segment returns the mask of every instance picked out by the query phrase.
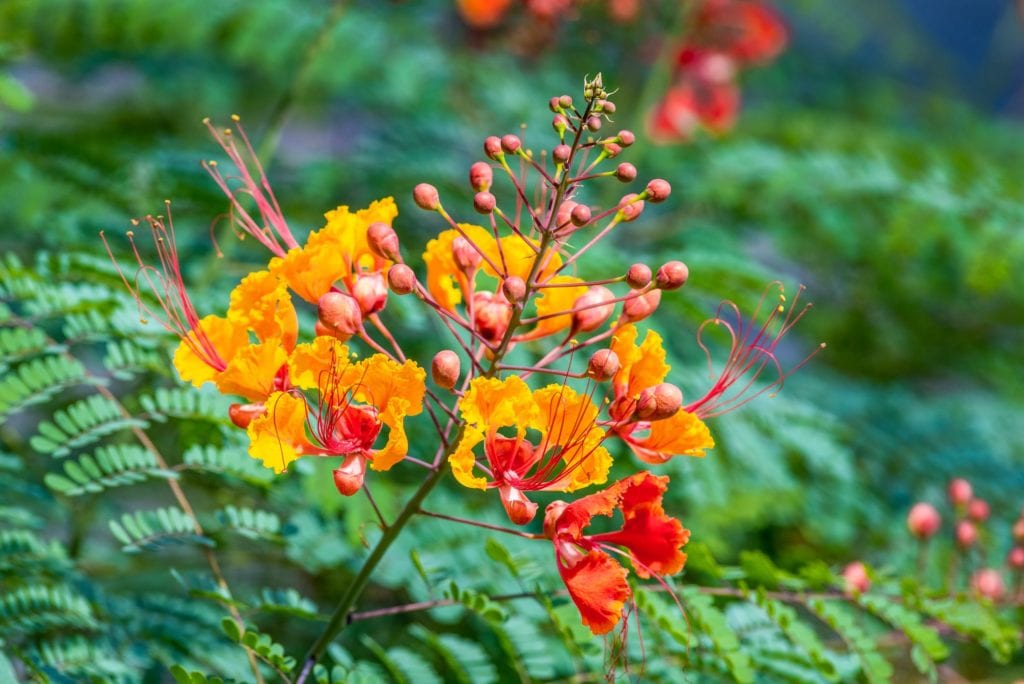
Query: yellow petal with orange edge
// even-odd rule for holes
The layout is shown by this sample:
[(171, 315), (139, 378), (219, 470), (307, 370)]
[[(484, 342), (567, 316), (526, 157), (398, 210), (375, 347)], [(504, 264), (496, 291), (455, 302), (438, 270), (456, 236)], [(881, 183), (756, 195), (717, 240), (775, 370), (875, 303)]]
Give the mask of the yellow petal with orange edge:
[[(217, 354), (225, 363), (248, 343), (248, 336), (244, 327), (239, 327), (225, 318), (213, 315), (209, 315), (200, 320), (198, 326)], [(183, 380), (199, 387), (205, 383), (214, 380), (221, 369), (212, 366), (193, 350), (193, 346), (202, 349), (197, 335), (194, 331), (189, 334), (192, 345), (182, 340), (174, 355), (173, 363)]]
[(530, 390), (524, 381), (517, 376), (509, 376), (503, 380), (480, 377), (474, 379), (459, 404), (459, 410), (464, 420), (470, 425), (478, 429), (494, 430), (500, 427), (517, 425), (521, 430), (530, 427), (538, 427), (539, 412)]
[[(578, 298), (587, 292), (587, 286), (564, 286), (572, 283), (582, 283), (582, 279), (572, 276), (554, 276), (548, 280), (546, 284), (559, 284), (563, 286), (542, 289), (536, 301), (536, 311), (538, 316), (546, 316), (563, 311), (571, 310)], [(527, 335), (530, 339), (549, 335), (571, 326), (573, 317), (570, 313), (540, 320), (535, 328)]]
[(421, 413), (425, 390), (425, 371), (413, 361), (398, 363), (381, 354), (376, 354), (359, 363), (359, 374), (353, 387), (356, 400), (375, 406), (381, 413), (381, 420), (394, 429), (393, 418), (389, 416), (391, 405), (397, 400), (405, 401), (404, 415), (417, 415)]
[(661, 383), (668, 374), (670, 367), (665, 361), (666, 353), (662, 345), (662, 339), (658, 333), (649, 329), (641, 346), (636, 345), (637, 331), (634, 325), (627, 325), (620, 329), (613, 337), (611, 348), (617, 355), (621, 365), (613, 380), (617, 392), (634, 398), (643, 390)]
[(274, 392), (267, 400), (265, 413), (252, 421), (246, 430), (250, 439), (249, 454), (277, 473), (284, 472), (289, 464), (301, 455), (305, 447), (310, 446), (306, 434), (307, 405), (304, 400), (288, 393)]
[(604, 431), (595, 424), (599, 411), (589, 396), (580, 394), (568, 386), (553, 384), (534, 392), (534, 398), (539, 408), (542, 437), (540, 448), (546, 451), (555, 448), (561, 448), (561, 456), (568, 474), (568, 481), (559, 480), (557, 486), (548, 488), (560, 491), (570, 491), (606, 481), (612, 462), (610, 454), (601, 444), (604, 438)]
[(357, 377), (356, 364), (352, 362), (349, 348), (333, 336), (317, 336), (312, 343), (298, 344), (287, 359), (290, 373), (290, 383), (304, 390), (320, 389), (320, 385), (331, 379), (336, 388), (344, 381), (346, 389)]
[(297, 295), (308, 302), (316, 304), (321, 296), (331, 290), (333, 283), (347, 273), (347, 269), (338, 250), (326, 241), (318, 241), (316, 244), (293, 248), (285, 256), (272, 258), (269, 264), (270, 271), (284, 279)]
[(388, 409), (381, 417), (382, 422), (389, 426), (389, 433), (387, 441), (383, 447), (375, 452), (371, 461), (371, 466), (374, 470), (383, 471), (390, 469), (393, 465), (405, 458), (409, 449), (408, 440), (404, 428), (404, 419), (409, 408), (409, 402), (399, 397), (393, 397), (388, 404)]
[(237, 352), (228, 363), (227, 368), (215, 378), (215, 384), (222, 393), (240, 395), (253, 402), (261, 402), (274, 391), (274, 384), (277, 373), (287, 361), (287, 353), (278, 340), (273, 339), (266, 342), (249, 345)]
[(280, 339), (283, 346), (288, 350), (294, 347), (298, 332), (298, 324), (295, 310), (285, 281), (268, 270), (250, 273), (231, 292), (227, 318), (240, 327), (253, 331), (259, 340), (264, 341), (274, 338)]
[(715, 444), (708, 428), (698, 416), (682, 409), (671, 417), (651, 423), (649, 433), (646, 438), (628, 442), (638, 458), (648, 463), (657, 464), (667, 462), (672, 456), (681, 455), (700, 457), (705, 456), (705, 450), (713, 448)]
[(377, 256), (370, 250), (367, 238), (367, 229), (371, 223), (380, 222), (390, 225), (398, 213), (393, 198), (389, 197), (372, 203), (368, 208), (352, 212), (348, 206), (340, 206), (324, 215), (327, 222), (316, 238), (331, 241), (342, 256), (346, 269), (345, 276), (359, 270), (379, 271), (389, 266), (392, 262)]
[(487, 486), (487, 479), (474, 474), (475, 461), (474, 448), (484, 440), (484, 432), (468, 425), (464, 430), (460, 441), (448, 459), (454, 476), (459, 483), (466, 487), (485, 490)]
[[(463, 300), (462, 289), (467, 283), (465, 276), (456, 265), (452, 251), (452, 245), (455, 239), (463, 234), (457, 230), (451, 229), (440, 232), (438, 236), (427, 243), (423, 256), (427, 271), (427, 289), (440, 306), (450, 311), (454, 311), (455, 306)], [(462, 231), (471, 240), (486, 254), (497, 254), (495, 240), (492, 234), (481, 226), (469, 224), (458, 224)], [(483, 262), (484, 269), (494, 275)]]

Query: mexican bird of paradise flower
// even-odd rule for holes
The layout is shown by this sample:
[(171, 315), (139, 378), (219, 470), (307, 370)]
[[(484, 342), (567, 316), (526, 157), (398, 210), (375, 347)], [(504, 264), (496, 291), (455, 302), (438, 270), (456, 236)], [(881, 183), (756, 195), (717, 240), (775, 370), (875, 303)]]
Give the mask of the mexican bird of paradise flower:
[[(604, 432), (596, 423), (598, 411), (591, 398), (563, 385), (555, 384), (533, 391), (518, 376), (510, 376), (502, 380), (481, 377), (473, 380), (458, 407), (467, 427), (449, 459), (455, 477), (464, 486), (481, 489), (497, 488), (510, 520), (517, 524), (527, 524), (534, 516), (538, 505), (526, 498), (525, 491), (573, 491), (590, 485), (605, 483), (612, 459), (603, 445)], [(478, 464), (474, 451), (481, 442), (487, 465)], [(536, 444), (527, 439), (527, 431), (538, 431), (539, 438)], [(506, 436), (498, 431), (502, 428), (514, 428), (515, 436)], [(486, 472), (486, 477), (475, 474), (476, 469)]]
[[(670, 478), (643, 471), (617, 482), (605, 489), (568, 503), (557, 501), (548, 506), (545, 517), (545, 535), (553, 541), (558, 570), (586, 626), (596, 635), (609, 633), (620, 620), (622, 610), (632, 594), (627, 580), (628, 570), (610, 554), (628, 559), (635, 573), (642, 578), (675, 574), (683, 568), (687, 555), (680, 549), (689, 541), (690, 532), (676, 519), (666, 515), (661, 504)], [(622, 512), (623, 526), (612, 532), (589, 534), (584, 533), (595, 515), (612, 516), (616, 510)]]

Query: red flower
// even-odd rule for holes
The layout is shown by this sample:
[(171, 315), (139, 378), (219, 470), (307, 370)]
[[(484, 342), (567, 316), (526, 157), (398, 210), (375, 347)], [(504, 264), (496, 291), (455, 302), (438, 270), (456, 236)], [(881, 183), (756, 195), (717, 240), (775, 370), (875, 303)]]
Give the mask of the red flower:
[[(545, 533), (553, 541), (559, 571), (572, 599), (581, 613), (582, 621), (595, 634), (608, 634), (620, 620), (622, 608), (632, 594), (627, 580), (628, 570), (613, 559), (610, 553), (628, 557), (637, 575), (644, 578), (677, 573), (683, 568), (687, 556), (680, 548), (688, 541), (690, 533), (679, 521), (666, 515), (662, 507), (662, 498), (670, 479), (644, 471), (622, 480), (602, 491), (581, 498), (569, 504), (559, 501), (552, 503), (546, 511)], [(625, 524), (617, 531), (590, 535), (583, 533), (594, 515), (611, 516), (617, 508), (622, 512)]]
[(702, 7), (697, 20), (697, 31), (701, 44), (724, 51), (736, 60), (746, 63), (762, 63), (772, 60), (783, 51), (788, 41), (788, 33), (779, 14), (768, 5), (750, 0), (709, 0)]

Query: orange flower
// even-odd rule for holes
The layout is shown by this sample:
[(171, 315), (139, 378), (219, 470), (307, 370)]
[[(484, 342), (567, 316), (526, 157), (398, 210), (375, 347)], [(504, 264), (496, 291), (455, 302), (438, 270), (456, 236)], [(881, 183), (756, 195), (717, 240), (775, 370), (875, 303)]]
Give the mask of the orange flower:
[[(627, 580), (628, 570), (613, 559), (609, 553), (627, 557), (637, 575), (643, 578), (675, 574), (683, 568), (687, 556), (680, 548), (687, 543), (690, 534), (677, 519), (667, 516), (662, 508), (662, 499), (669, 480), (644, 471), (619, 481), (604, 490), (581, 498), (569, 504), (557, 501), (548, 506), (545, 518), (545, 533), (553, 542), (559, 572), (586, 626), (595, 634), (608, 634), (620, 620), (622, 608), (632, 594)], [(624, 523), (620, 529), (612, 532), (588, 535), (583, 532), (595, 515), (611, 516), (617, 509), (621, 511)]]
[[(311, 344), (299, 344), (288, 359), (288, 369), (294, 389), (290, 392), (276, 392), (268, 399), (266, 413), (249, 424), (248, 431), (251, 443), (249, 453), (277, 472), (285, 471), (292, 461), (305, 454), (346, 457), (343, 463), (335, 472), (335, 482), (344, 495), (352, 494), (362, 486), (367, 464), (379, 471), (388, 470), (408, 454), (408, 440), (404, 427), (404, 418), (421, 413), (425, 389), (425, 371), (410, 360), (400, 364), (379, 353), (358, 362), (351, 361), (349, 349), (333, 337), (319, 336)], [(383, 427), (388, 427), (387, 439), (381, 447), (374, 447)], [(300, 390), (315, 392), (315, 401), (311, 403)]]
[[(553, 384), (532, 392), (522, 379), (511, 376), (503, 380), (481, 377), (473, 380), (458, 407), (466, 424), (463, 435), (449, 459), (455, 477), (464, 486), (482, 489), (497, 488), (510, 519), (517, 524), (526, 524), (534, 517), (538, 504), (527, 500), (524, 491), (571, 491), (606, 481), (612, 458), (602, 445), (604, 431), (596, 425), (598, 410), (590, 398), (564, 385)], [(483, 441), (487, 467), (476, 462), (474, 450)], [(526, 439), (527, 430), (538, 430), (539, 442), (536, 446)], [(505, 436), (498, 431), (502, 428), (514, 428), (514, 436)], [(488, 477), (474, 474), (479, 467)]]
[(460, 14), (469, 26), (479, 29), (487, 29), (492, 28), (499, 24), (505, 15), (512, 0), (456, 0), (456, 5)]

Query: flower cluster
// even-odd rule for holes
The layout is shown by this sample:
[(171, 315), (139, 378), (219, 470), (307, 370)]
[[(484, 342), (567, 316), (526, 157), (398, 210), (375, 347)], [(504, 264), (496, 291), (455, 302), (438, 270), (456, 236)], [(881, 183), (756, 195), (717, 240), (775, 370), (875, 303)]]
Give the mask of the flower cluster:
[[(186, 292), (170, 214), (147, 217), (160, 262), (149, 266), (129, 234), (138, 270), (122, 276), (144, 312), (181, 338), (173, 362), (183, 380), (241, 398), (230, 410), (231, 421), (249, 434), (249, 455), (281, 474), (299, 457), (337, 458), (333, 483), (345, 497), (367, 489), (366, 470), (387, 471), (402, 461), (425, 470), (424, 484), (411, 501), (415, 509), (447, 468), (468, 491), (493, 492), (514, 525), (528, 525), (538, 516), (538, 492), (571, 493), (607, 483), (613, 464), (612, 441), (619, 440), (643, 463), (655, 467), (677, 456), (702, 456), (715, 445), (705, 421), (782, 384), (787, 375), (775, 347), (807, 309), (786, 301), (776, 284), (749, 320), (728, 302), (697, 333), (715, 326), (732, 340), (717, 378), (703, 395), (688, 402), (671, 382), (662, 336), (638, 326), (657, 310), (663, 293), (680, 289), (690, 276), (686, 264), (672, 260), (653, 270), (642, 262), (609, 277), (587, 279), (581, 257), (672, 193), (669, 183), (658, 178), (603, 209), (582, 203), (580, 189), (591, 183), (633, 183), (638, 174), (634, 165), (616, 160), (635, 140), (630, 130), (601, 134), (615, 108), (599, 77), (585, 82), (582, 104), (565, 95), (549, 100), (556, 140), (547, 152), (533, 151), (516, 134), (484, 140), (484, 160), (471, 165), (468, 176), (478, 222), (455, 221), (432, 185), (419, 184), (412, 193), (417, 206), (440, 217), (443, 229), (425, 245), (421, 275), (405, 262), (394, 224), (398, 213), (392, 198), (382, 199), (359, 211), (340, 205), (301, 243), (294, 238), (240, 123), (225, 131), (209, 127), (236, 169), (226, 177), (212, 160), (204, 165), (229, 198), (232, 223), (239, 235), (252, 237), (271, 253), (265, 267), (246, 275), (231, 293), (224, 315), (199, 315)], [(585, 623), (595, 634), (612, 631), (631, 595), (624, 559), (640, 578), (677, 574), (683, 567), (689, 531), (662, 508), (669, 478), (641, 470), (603, 489), (546, 506), (542, 534), (516, 533), (551, 542), (557, 568)], [(435, 314), (450, 340), (421, 366), (391, 333), (384, 316), (391, 295), (413, 297)], [(424, 412), (429, 415), (438, 435), (436, 454), (411, 456), (405, 421)], [(592, 517), (621, 515), (621, 528), (611, 532), (590, 531)], [(507, 204), (493, 193), (496, 175), (504, 176), (513, 191)], [(316, 311), (312, 329), (300, 330), (297, 306)], [(754, 384), (765, 369), (774, 376), (769, 384)]]

